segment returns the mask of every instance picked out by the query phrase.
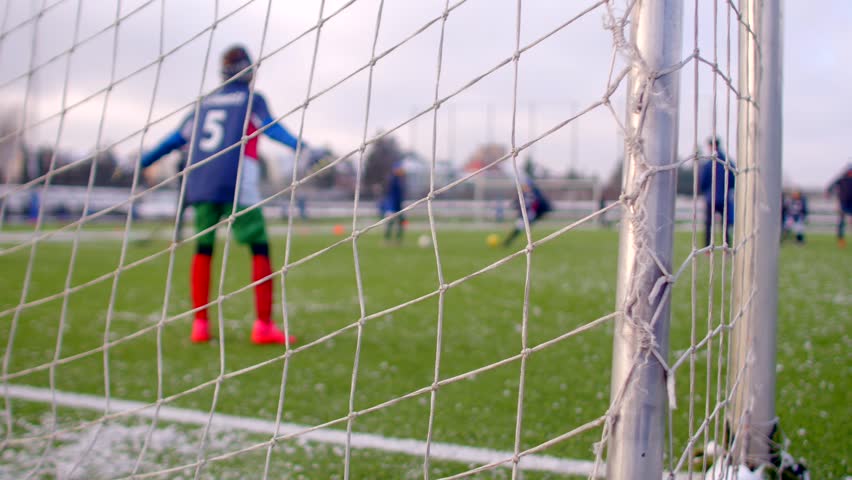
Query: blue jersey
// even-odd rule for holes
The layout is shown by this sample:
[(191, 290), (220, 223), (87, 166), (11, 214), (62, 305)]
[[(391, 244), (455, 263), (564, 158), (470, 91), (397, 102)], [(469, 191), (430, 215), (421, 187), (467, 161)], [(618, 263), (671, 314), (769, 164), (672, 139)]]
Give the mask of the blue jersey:
[[(733, 191), (735, 184), (735, 176), (733, 171), (727, 169), (725, 165), (725, 154), (720, 150), (717, 152), (718, 160), (711, 160), (702, 165), (699, 176), (699, 183), (700, 193), (704, 195), (707, 203), (711, 203), (713, 176), (713, 170), (715, 165), (715, 205), (719, 211), (725, 203), (733, 201)], [(734, 168), (732, 160), (729, 167)], [(728, 180), (726, 185), (725, 181), (726, 175)]]
[(852, 167), (850, 167), (829, 186), (828, 192), (831, 193), (836, 194), (840, 202), (841, 208), (844, 213), (852, 215)]
[[(551, 211), (552, 207), (548, 199), (538, 187), (531, 180), (527, 180), (522, 191), (524, 202), (527, 212), (528, 217), (537, 218)], [(522, 218), (521, 204), (516, 196), (513, 196), (513, 202), (519, 218)]]
[(392, 173), (388, 179), (387, 188), (382, 203), (382, 208), (383, 214), (399, 212), (402, 208), (405, 192), (405, 176)]
[(807, 201), (804, 196), (800, 196), (797, 198), (790, 197), (786, 202), (785, 209), (788, 216), (795, 221), (804, 221), (808, 215), (808, 210)]
[[(242, 158), (246, 161), (243, 167), (238, 204), (245, 207), (261, 201), (259, 186), (260, 178), (257, 150), (257, 136), (247, 140), (241, 156), (241, 141), (244, 135), (251, 135), (259, 129), (269, 126), (263, 133), (295, 150), (298, 142), (283, 126), (274, 122), (263, 96), (257, 93), (250, 95), (249, 85), (243, 82), (232, 82), (204, 98), (198, 108), (197, 116), (193, 113), (183, 120), (179, 128), (165, 139), (154, 149), (144, 155), (141, 161), (143, 167), (147, 167), (171, 151), (189, 143), (188, 165), (192, 166), (214, 157), (202, 165), (191, 170), (186, 179), (186, 203), (191, 204), (203, 202), (232, 203), (235, 195), (238, 169)], [(247, 124), (245, 115), (251, 115)]]

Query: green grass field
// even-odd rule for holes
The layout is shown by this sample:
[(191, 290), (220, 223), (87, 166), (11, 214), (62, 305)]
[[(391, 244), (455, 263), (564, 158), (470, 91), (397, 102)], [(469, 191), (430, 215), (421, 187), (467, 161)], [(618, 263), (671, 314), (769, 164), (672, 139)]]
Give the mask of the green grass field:
[[(783, 430), (791, 440), (790, 451), (807, 462), (815, 479), (841, 478), (852, 473), (849, 463), (852, 428), (843, 419), (852, 417), (850, 320), (852, 252), (837, 250), (831, 237), (813, 235), (808, 246), (781, 248), (777, 402)], [(224, 359), (216, 342), (203, 347), (189, 343), (190, 317), (176, 320), (162, 327), (162, 363), (158, 363), (156, 329), (111, 347), (108, 356), (110, 397), (149, 403), (157, 400), (158, 377), (166, 398), (210, 381), (209, 385), (168, 404), (209, 413), (221, 361), (227, 374), (271, 360), (263, 366), (222, 381), (215, 412), (274, 421), (282, 380), (282, 348), (253, 346), (248, 340), (254, 316), (251, 290), (224, 300)], [(547, 341), (614, 311), (618, 236), (615, 231), (573, 231), (533, 251), (528, 330), (530, 347)], [(531, 448), (603, 415), (609, 400), (612, 322), (608, 321), (529, 356), (527, 364), (521, 449)], [(444, 380), (519, 354), (526, 260), (522, 256), (447, 290), (443, 310), (440, 376)], [(363, 410), (431, 385), (434, 373), (439, 297), (435, 296), (364, 323), (353, 409)], [(432, 441), (507, 451), (513, 450), (521, 362), (514, 361), (438, 389)], [(287, 275), (286, 291), (291, 328), (302, 346), (358, 321), (360, 308), (352, 246), (349, 242), (294, 267)], [(342, 419), (331, 428), (345, 430), (359, 330), (353, 327), (290, 357), (282, 421), (311, 425)], [(358, 261), (367, 316), (438, 290), (438, 279), (434, 250), (415, 247), (415, 233), (400, 247), (383, 247), (380, 236), (371, 233), (358, 240)], [(119, 279), (108, 337), (117, 340), (159, 321), (166, 288), (168, 254), (124, 272)], [(69, 295), (60, 358), (70, 357), (103, 346), (112, 277)], [(56, 348), (62, 297), (21, 311), (7, 369), (11, 374), (52, 362)], [(343, 447), (303, 441), (283, 441), (272, 450), (272, 478), (343, 478)], [(131, 472), (149, 423), (146, 419), (129, 418), (105, 423), (101, 435), (109, 439), (109, 452), (98, 451), (76, 470), (86, 478), (122, 476)], [(425, 441), (431, 403), (428, 392), (355, 418), (352, 431)], [(439, 231), (440, 258), (446, 283), (466, 277), (505, 256), (506, 250), (485, 248), (483, 232)], [(202, 428), (164, 421), (154, 432), (140, 472), (195, 462)], [(680, 455), (689, 432), (690, 398), (694, 401), (696, 424), (705, 416), (708, 358), (703, 349), (695, 360), (695, 396), (689, 397), (690, 364), (677, 371), (678, 408), (673, 412), (674, 453)], [(350, 478), (422, 478), (422, 458), (367, 448), (352, 450)], [(31, 301), (63, 291), (72, 246), (70, 242), (39, 244), (27, 300)], [(105, 355), (100, 350), (54, 368), (57, 390), (101, 396), (105, 395)], [(115, 270), (122, 245), (117, 241), (81, 242), (71, 282), (76, 286)], [(690, 270), (675, 284), (670, 359), (688, 349), (693, 333)], [(29, 248), (0, 258), (0, 311), (19, 305)], [(204, 478), (259, 478), (263, 471), (266, 447), (203, 466)], [(47, 431), (51, 405), (12, 399), (13, 432), (1, 432), (12, 439)], [(43, 465), (45, 479), (80, 458), (93, 429), (60, 435)], [(38, 465), (44, 442), (7, 447), (1, 454), (0, 477), (17, 477)], [(177, 248), (168, 312), (172, 316), (189, 309), (188, 265), (193, 246)], [(550, 447), (544, 455), (590, 461), (601, 431), (597, 428)], [(710, 260), (702, 255), (696, 263), (696, 338), (707, 334)], [(268, 436), (215, 429), (209, 440), (208, 456), (264, 442)], [(250, 277), (246, 248), (232, 244), (224, 288), (225, 294), (245, 285)], [(299, 260), (341, 239), (328, 234), (294, 236), (290, 262)], [(126, 263), (165, 249), (168, 243), (156, 241), (128, 247)], [(97, 412), (60, 407), (59, 427), (98, 417)], [(40, 369), (9, 381), (14, 385), (49, 386), (49, 370)], [(433, 461), (430, 474), (435, 477), (455, 474), (475, 465)], [(721, 262), (717, 254), (712, 325), (727, 306), (719, 302)], [(678, 233), (675, 260), (679, 265), (689, 254), (690, 234)], [(712, 343), (710, 401), (715, 405), (718, 340)], [(0, 343), (6, 351), (13, 314), (0, 316)], [(284, 238), (273, 238), (273, 264), (284, 263)], [(499, 469), (476, 478), (510, 478), (509, 469)], [(562, 478), (547, 472), (525, 474), (525, 479)]]

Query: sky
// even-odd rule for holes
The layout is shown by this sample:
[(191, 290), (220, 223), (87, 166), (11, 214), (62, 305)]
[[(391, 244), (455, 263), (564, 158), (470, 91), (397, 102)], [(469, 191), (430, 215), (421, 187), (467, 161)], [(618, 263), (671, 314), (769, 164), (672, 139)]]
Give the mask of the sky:
[[(0, 11), (0, 113), (26, 112), (26, 141), (82, 152), (110, 143), (123, 156), (151, 147), (176, 126), (198, 96), (213, 89), (220, 80), (218, 64), (222, 50), (235, 43), (244, 44), (255, 58), (262, 58), (255, 85), (273, 110), (287, 128), (313, 145), (325, 145), (340, 153), (356, 149), (364, 137), (394, 128), (430, 106), (437, 91), (441, 98), (462, 90), (439, 109), (436, 129), (430, 112), (394, 132), (401, 145), (431, 159), (449, 160), (459, 165), (483, 142), (511, 143), (515, 110), (514, 140), (519, 146), (601, 101), (611, 84), (611, 65), (617, 73), (627, 65), (620, 54), (613, 58), (613, 36), (605, 27), (607, 9), (591, 0), (522, 0), (518, 29), (518, 0), (456, 0), (441, 31), (444, 0), (326, 0), (323, 5), (324, 21), (317, 41), (316, 28), (322, 0), (6, 0)], [(788, 186), (821, 188), (852, 159), (848, 139), (852, 133), (852, 66), (844, 52), (852, 42), (852, 3), (847, 0), (784, 1), (784, 178)], [(532, 145), (524, 154), (557, 175), (571, 168), (606, 179), (619, 160), (623, 149), (616, 118), (624, 118), (624, 81), (611, 97), (614, 112), (599, 106)], [(736, 105), (722, 82), (714, 83), (709, 66), (690, 63), (680, 73), (680, 153), (686, 157), (714, 131), (726, 138), (736, 132)], [(704, 58), (715, 59), (736, 84), (737, 34), (726, 0), (684, 2), (682, 58), (698, 48)], [(516, 82), (513, 62), (494, 69), (514, 53), (517, 34), (522, 47), (535, 43), (520, 56)], [(261, 150), (273, 159), (283, 156), (286, 150), (269, 140), (261, 142)], [(369, 65), (374, 36), (378, 59), (370, 77)], [(623, 12), (624, 0), (613, 2), (617, 14)], [(309, 90), (316, 98), (302, 111)], [(31, 19), (43, 7), (37, 22)], [(309, 83), (312, 63), (316, 72)]]

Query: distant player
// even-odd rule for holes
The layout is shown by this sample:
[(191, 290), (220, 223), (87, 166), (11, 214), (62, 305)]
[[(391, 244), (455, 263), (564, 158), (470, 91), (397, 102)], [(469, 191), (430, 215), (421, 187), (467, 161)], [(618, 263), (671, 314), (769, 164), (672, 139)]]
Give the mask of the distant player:
[(794, 190), (786, 199), (785, 206), (781, 209), (786, 211), (786, 216), (784, 220), (785, 224), (785, 230), (794, 233), (798, 244), (805, 244), (805, 225), (807, 221), (808, 211), (807, 198), (798, 190)]
[[(240, 140), (266, 126), (263, 134), (295, 150), (299, 141), (272, 118), (263, 95), (250, 92), (253, 70), (251, 58), (242, 46), (234, 46), (225, 51), (221, 64), (222, 79), (229, 82), (202, 100), (196, 117), (194, 113), (185, 118), (177, 129), (152, 150), (143, 155), (140, 162), (144, 169), (175, 149), (188, 145), (188, 169), (215, 154), (214, 159), (188, 172), (185, 189), (185, 202), (193, 207), (196, 231), (200, 232), (217, 224), (222, 218), (231, 214), (237, 185), (238, 167), (242, 161), (237, 212), (261, 201), (260, 188), (260, 168), (257, 149), (257, 136), (247, 140), (241, 157)], [(272, 274), (264, 217), (259, 209), (253, 209), (235, 218), (232, 228), (236, 241), (249, 247), (252, 254), (252, 280), (256, 281)], [(295, 343), (295, 337), (286, 338), (272, 320), (273, 282), (269, 279), (255, 286), (256, 319), (251, 337), (254, 344), (274, 344)], [(215, 232), (214, 228), (198, 238), (196, 252), (192, 260), (190, 278), (193, 308), (200, 308), (208, 303)], [(192, 342), (201, 343), (211, 340), (207, 308), (196, 311), (191, 336)]]
[[(717, 214), (724, 215), (725, 232), (726, 232), (725, 240), (730, 245), (732, 241), (732, 229), (734, 217), (734, 192), (735, 176), (733, 171), (735, 162), (726, 159), (726, 155), (722, 149), (720, 139), (711, 137), (707, 142), (709, 151), (715, 158), (707, 161), (701, 168), (699, 175), (699, 191), (705, 198), (705, 246), (709, 246), (711, 241), (711, 228)], [(714, 180), (714, 168), (715, 170), (715, 189), (713, 184)]]
[(781, 240), (782, 242), (788, 239), (790, 234), (788, 223), (788, 216), (789, 196), (786, 192), (782, 191), (781, 198)]
[[(385, 191), (380, 204), (381, 216), (384, 218), (396, 214), (402, 210), (406, 187), (406, 173), (401, 162), (395, 162), (392, 167), (386, 183)], [(397, 244), (401, 244), (404, 230), (404, 215), (399, 214), (387, 222), (384, 235), (385, 242), (390, 242), (393, 236), (393, 230), (396, 226), (396, 234), (394, 240)]]
[(530, 226), (539, 220), (553, 209), (549, 201), (542, 192), (535, 184), (531, 178), (522, 180), (523, 208), (516, 194), (513, 197), (513, 205), (517, 213), (517, 217), (516, 224), (503, 241), (503, 246), (508, 247), (513, 241), (525, 228), (523, 214), (524, 206)]
[(831, 183), (827, 191), (828, 195), (836, 195), (838, 200), (839, 214), (837, 230), (838, 244), (839, 248), (845, 248), (846, 244), (845, 237), (846, 216), (852, 216), (852, 164), (848, 164), (846, 170), (835, 181)]

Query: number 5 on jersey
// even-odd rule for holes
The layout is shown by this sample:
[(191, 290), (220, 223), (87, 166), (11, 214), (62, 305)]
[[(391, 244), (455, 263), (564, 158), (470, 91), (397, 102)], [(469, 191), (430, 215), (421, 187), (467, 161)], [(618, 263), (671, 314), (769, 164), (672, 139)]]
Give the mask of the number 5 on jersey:
[(202, 151), (209, 152), (215, 151), (219, 148), (224, 136), (224, 123), (226, 116), (225, 110), (216, 109), (207, 111), (204, 121), (202, 133), (203, 137), (199, 142), (199, 147)]

